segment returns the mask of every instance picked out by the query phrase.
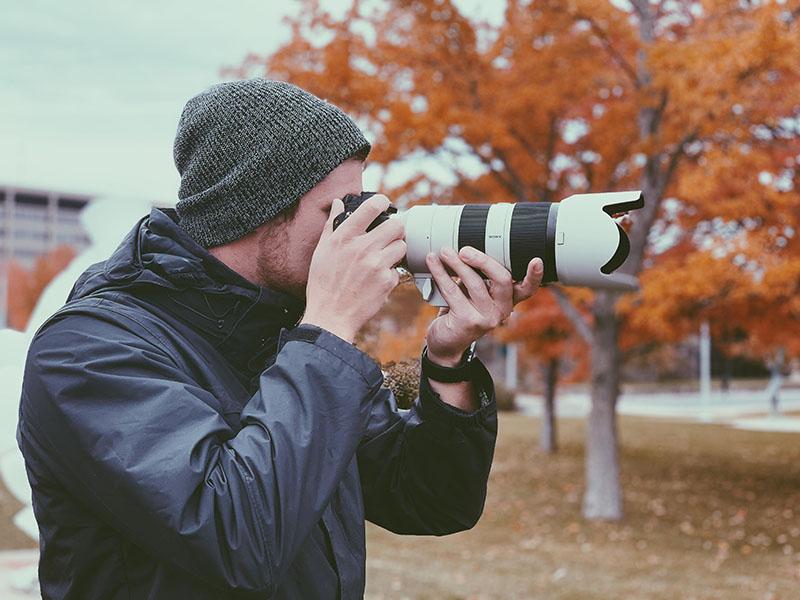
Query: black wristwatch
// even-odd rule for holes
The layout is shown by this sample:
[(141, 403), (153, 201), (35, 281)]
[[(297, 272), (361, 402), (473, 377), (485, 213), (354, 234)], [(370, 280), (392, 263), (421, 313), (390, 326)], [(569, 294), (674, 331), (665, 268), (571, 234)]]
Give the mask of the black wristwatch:
[(428, 358), (427, 349), (427, 344), (423, 350), (421, 360), (421, 369), (423, 374), (430, 379), (445, 383), (451, 383), (464, 381), (468, 381), (472, 379), (472, 367), (474, 363), (476, 341), (474, 341), (464, 353), (459, 364), (454, 367), (448, 367), (436, 364)]

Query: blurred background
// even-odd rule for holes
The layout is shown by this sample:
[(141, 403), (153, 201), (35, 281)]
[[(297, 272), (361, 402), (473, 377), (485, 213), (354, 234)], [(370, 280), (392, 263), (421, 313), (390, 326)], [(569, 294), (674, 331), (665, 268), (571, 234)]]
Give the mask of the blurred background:
[[(500, 408), (500, 433), (484, 516), (474, 530), (442, 538), (403, 537), (369, 526), (367, 598), (779, 599), (800, 597), (800, 155), (800, 2), (756, 0), (507, 0), (355, 0), (215, 3), (183, 0), (123, 2), (0, 1), (0, 328), (0, 597), (36, 597), (36, 526), (14, 432), (26, 347), (40, 322), (62, 305), (76, 278), (88, 265), (104, 259), (151, 206), (174, 206), (179, 180), (172, 159), (172, 142), (181, 108), (191, 96), (219, 81), (257, 76), (293, 82), (347, 110), (373, 143), (363, 189), (382, 190), (401, 209), (417, 203), (555, 202), (575, 193), (643, 189), (647, 205), (624, 223), (632, 242), (627, 271), (641, 277), (641, 291), (623, 295), (550, 286), (517, 308), (507, 326), (480, 340), (477, 351), (494, 376)], [(400, 402), (413, 401), (423, 335), (435, 313), (411, 284), (398, 286), (386, 307), (356, 340), (396, 380)]]

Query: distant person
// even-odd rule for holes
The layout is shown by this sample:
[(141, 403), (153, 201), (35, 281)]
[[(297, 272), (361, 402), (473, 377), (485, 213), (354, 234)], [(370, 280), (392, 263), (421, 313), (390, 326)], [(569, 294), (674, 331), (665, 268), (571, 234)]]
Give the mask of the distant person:
[(332, 219), (342, 211), (342, 195), (362, 193), (362, 169), (371, 147), (355, 123), (336, 107), (293, 85), (259, 78), (216, 85), (191, 99), (182, 111), (173, 152), (181, 180), (176, 208), (154, 208), (140, 219), (108, 259), (91, 265), (77, 280), (65, 304), (37, 332), (27, 353), (17, 438), (26, 463), (40, 535), (39, 577), (43, 597), (80, 599), (359, 598), (365, 587), (365, 519), (398, 533), (443, 535), (471, 528), (482, 513), (497, 429), (493, 380), (483, 364), (467, 352), (472, 343), (510, 315), (514, 303), (533, 295), (540, 279), (541, 261), (531, 262), (526, 280), (514, 286), (507, 270), (483, 253), (470, 262), (491, 279), (489, 286), (458, 256), (444, 257), (470, 294), (466, 295), (445, 271), (440, 257), (429, 257), (429, 268), (451, 304), (430, 325), (419, 398), (411, 411), (400, 411), (376, 361), (353, 345), (354, 336), (380, 309), (399, 280), (395, 266), (406, 253), (402, 224), (391, 218), (367, 234), (367, 225), (389, 205), (386, 196), (374, 196), (333, 232)]

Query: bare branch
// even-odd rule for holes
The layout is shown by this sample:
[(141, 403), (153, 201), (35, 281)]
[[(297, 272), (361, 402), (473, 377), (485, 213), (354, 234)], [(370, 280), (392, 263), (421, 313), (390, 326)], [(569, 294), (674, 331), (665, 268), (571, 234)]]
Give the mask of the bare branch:
[(568, 297), (560, 286), (549, 286), (561, 309), (573, 325), (581, 337), (588, 345), (592, 344), (593, 337), (590, 325)]
[(591, 31), (593, 32), (611, 59), (625, 74), (630, 79), (632, 84), (638, 89), (640, 87), (640, 83), (634, 68), (618, 50), (614, 46), (611, 42), (607, 34), (596, 22), (593, 18), (582, 14), (577, 14), (576, 18), (580, 20), (585, 20), (590, 26)]
[(514, 192), (515, 199), (519, 202), (523, 202), (527, 200), (525, 192), (525, 185), (522, 179), (511, 166), (510, 161), (502, 150), (499, 149), (492, 146), (492, 149), (499, 160), (501, 160), (510, 178), (515, 191)]
[[(645, 207), (633, 215), (633, 227), (629, 235), (630, 243), (630, 252), (628, 260), (623, 268), (626, 273), (637, 274), (640, 270), (648, 236), (651, 228), (658, 214), (661, 201), (680, 160), (685, 154), (685, 147), (698, 136), (698, 130), (690, 132), (668, 153), (649, 157), (642, 183), (643, 192), (645, 197)], [(663, 169), (659, 165), (665, 157), (668, 162)]]
[(552, 193), (548, 185), (552, 172), (552, 165), (555, 155), (555, 150), (558, 139), (559, 129), (558, 131), (559, 119), (556, 115), (550, 114), (549, 127), (546, 149), (545, 163), (546, 169), (544, 192), (542, 201), (551, 201)]
[(509, 127), (509, 133), (523, 148), (531, 158), (533, 160), (538, 162), (541, 158), (545, 168), (544, 184), (541, 188), (533, 183), (530, 187), (532, 196), (542, 201), (552, 201), (552, 191), (548, 188), (547, 183), (552, 175), (552, 162), (555, 155), (555, 150), (558, 139), (558, 126), (561, 120), (557, 115), (551, 114), (549, 121), (549, 127), (547, 141), (543, 158), (541, 152), (536, 149), (522, 134), (513, 127)]
[(696, 129), (684, 136), (684, 137), (668, 155), (668, 162), (666, 167), (661, 173), (658, 188), (658, 192), (659, 196), (663, 195), (672, 178), (675, 170), (681, 157), (685, 156), (685, 147), (696, 139), (699, 131)]
[[(489, 159), (481, 154), (471, 146), (469, 146), (469, 152), (456, 152), (450, 148), (441, 148), (453, 156), (462, 157), (468, 156), (473, 157), (480, 161), (489, 171), (495, 180), (510, 193), (514, 198), (519, 194), (513, 180), (508, 177), (506, 172), (494, 168)], [(447, 165), (459, 179), (468, 177), (451, 165)], [(428, 153), (433, 156), (432, 152)]]

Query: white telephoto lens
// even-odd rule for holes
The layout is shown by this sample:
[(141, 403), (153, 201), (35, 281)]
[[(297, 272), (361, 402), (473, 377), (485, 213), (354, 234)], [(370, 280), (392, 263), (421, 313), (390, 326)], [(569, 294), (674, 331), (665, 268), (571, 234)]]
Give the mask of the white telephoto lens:
[(559, 203), (537, 202), (454, 205), (418, 205), (390, 216), (403, 221), (407, 246), (407, 266), (415, 276), (429, 276), (426, 257), (429, 252), (439, 253), (444, 246), (457, 250), (465, 246), (471, 246), (493, 258), (511, 272), (515, 281), (521, 281), (526, 275), (529, 262), (535, 257), (541, 258), (544, 265), (543, 284), (559, 281), (566, 285), (623, 290), (637, 289), (638, 283), (634, 276), (616, 272), (628, 257), (630, 244), (626, 233), (611, 216), (644, 206), (641, 191), (624, 192), (581, 194), (570, 196)]

